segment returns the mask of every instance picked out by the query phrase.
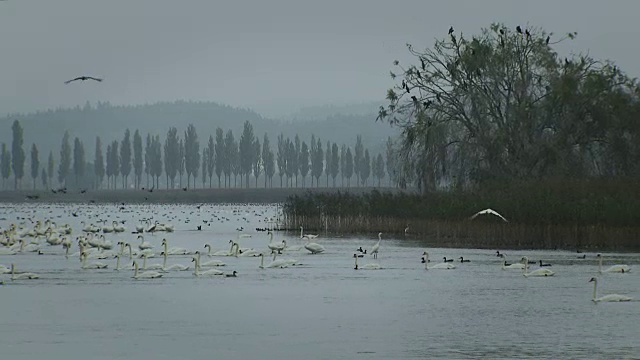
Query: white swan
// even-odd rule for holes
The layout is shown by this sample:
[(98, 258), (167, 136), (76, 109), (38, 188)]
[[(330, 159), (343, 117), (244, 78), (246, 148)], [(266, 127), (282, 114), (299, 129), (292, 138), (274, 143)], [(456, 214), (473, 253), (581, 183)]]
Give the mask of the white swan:
[(161, 278), (163, 275), (161, 273), (154, 271), (144, 271), (146, 272), (139, 273), (139, 269), (138, 265), (136, 261), (133, 262), (134, 270), (134, 274), (133, 278), (136, 279), (148, 279)]
[[(128, 254), (128, 256), (130, 260), (135, 256), (139, 255), (138, 251), (133, 249), (132, 246), (128, 243), (124, 243), (124, 248), (128, 248), (129, 249)], [(122, 253), (121, 255), (123, 255)]]
[[(300, 265), (300, 264), (297, 260), (290, 258), (280, 258), (282, 259), (277, 260), (285, 263), (289, 266), (293, 266)], [(276, 258), (278, 254), (274, 252), (273, 255), (273, 261), (276, 261)]]
[(143, 258), (143, 264), (142, 269), (145, 270), (161, 270), (163, 269), (163, 265), (158, 263), (154, 264), (147, 265), (147, 261), (148, 255), (146, 254), (141, 254), (139, 257)]
[(225, 274), (221, 271), (216, 269), (210, 269), (206, 271), (202, 272), (200, 269), (200, 264), (197, 256), (192, 258), (192, 262), (195, 262), (195, 267), (194, 276), (198, 277), (211, 276), (216, 276), (223, 275)]
[(300, 226), (301, 233), (300, 234), (300, 238), (313, 239), (317, 238), (319, 236), (316, 234), (303, 234), (303, 226)]
[(21, 239), (19, 240), (20, 244), (19, 252), (36, 252), (40, 250), (38, 245), (31, 243), (30, 243), (26, 245), (25, 244), (24, 240)]
[(524, 269), (525, 265), (522, 263), (515, 263), (508, 265), (506, 265), (507, 262), (505, 257), (502, 258), (505, 259), (501, 264), (502, 266), (501, 265), (502, 270), (506, 270), (513, 269), (520, 270)]
[(162, 252), (161, 255), (163, 255), (164, 259), (163, 260), (162, 270), (165, 271), (185, 271), (189, 269), (189, 266), (187, 266), (180, 264), (174, 264), (170, 266), (167, 266), (167, 256), (166, 252)]
[(376, 263), (368, 263), (362, 266), (359, 266), (358, 263), (358, 258), (357, 254), (354, 254), (355, 264), (354, 270), (377, 270), (382, 269), (380, 265)]
[(373, 246), (371, 251), (370, 254), (372, 254), (374, 258), (374, 259), (378, 257), (377, 256), (379, 250), (381, 238), (382, 232), (379, 232), (378, 235), (378, 242)]
[(627, 273), (631, 271), (631, 267), (627, 265), (614, 265), (604, 270), (602, 270), (602, 258), (601, 254), (597, 254), (597, 258), (599, 259), (599, 273)]
[(283, 240), (279, 243), (273, 243), (273, 234), (270, 230), (268, 233), (270, 238), (270, 240), (267, 246), (271, 251), (274, 251), (279, 253), (286, 248), (286, 242), (287, 241)]
[(261, 262), (259, 268), (263, 269), (266, 268), (287, 268), (290, 264), (288, 261), (284, 260), (276, 260), (275, 254), (274, 253), (274, 258), (272, 262), (266, 266), (264, 264), (264, 255), (260, 253)]
[(34, 273), (22, 273), (16, 274), (15, 271), (15, 264), (11, 263), (11, 280), (18, 280), (35, 279), (39, 279), (39, 275)]
[(325, 251), (325, 248), (321, 245), (314, 242), (309, 242), (309, 239), (308, 241), (304, 246), (304, 248), (313, 254), (317, 254), (321, 253)]
[(114, 229), (113, 225), (111, 226), (106, 226), (106, 225), (102, 227), (102, 232), (105, 233), (110, 233), (114, 231)]
[(592, 301), (597, 303), (598, 302), (622, 302), (631, 301), (632, 299), (633, 298), (627, 296), (616, 294), (611, 294), (603, 296), (598, 298), (597, 295), (597, 278), (593, 277), (588, 281), (594, 283), (593, 296)]
[(237, 256), (242, 257), (256, 257), (260, 255), (261, 253), (260, 251), (253, 249), (248, 249), (250, 250), (245, 250), (238, 254)]
[(189, 255), (191, 254), (187, 249), (183, 248), (176, 247), (168, 248), (168, 242), (166, 238), (162, 240), (162, 245), (164, 249), (165, 254), (170, 255)]
[(141, 243), (138, 246), (140, 250), (144, 250), (153, 248), (153, 245), (149, 242), (144, 240), (144, 238), (142, 235), (138, 235), (138, 237), (136, 238), (140, 239)]
[(5, 265), (1, 265), (0, 263), (0, 274), (4, 274), (12, 272), (11, 271), (11, 269), (6, 267)]
[(126, 230), (124, 226), (120, 224), (119, 224), (115, 221), (113, 221), (113, 231), (117, 233), (120, 233), (125, 231)]
[(213, 260), (202, 262), (201, 261), (201, 255), (199, 251), (196, 251), (195, 255), (197, 256), (199, 266), (202, 268), (203, 267), (209, 267), (226, 266), (226, 264), (218, 260)]
[(11, 249), (5, 248), (0, 248), (0, 255), (13, 255), (17, 254), (17, 252)]
[(524, 256), (522, 260), (525, 266), (523, 270), (523, 275), (526, 277), (545, 277), (554, 276), (555, 272), (545, 268), (539, 268), (531, 272), (528, 272), (528, 257)]
[(135, 226), (135, 232), (133, 233), (143, 233), (144, 231), (144, 226), (143, 224), (139, 224)]
[(456, 268), (456, 266), (450, 263), (440, 263), (430, 267), (428, 266), (429, 260), (429, 255), (427, 251), (423, 252), (423, 256), (422, 261), (424, 262), (425, 266), (425, 270), (438, 269), (443, 269), (447, 270)]
[(232, 247), (231, 251), (233, 252), (233, 248), (234, 244), (236, 246), (236, 250), (234, 254), (232, 255), (238, 257), (239, 254), (246, 253), (244, 252), (255, 250), (252, 248), (241, 248), (239, 245), (239, 240), (240, 238), (244, 238), (251, 237), (251, 235), (249, 234), (240, 234), (239, 233), (238, 238), (235, 243), (233, 240), (230, 240), (231, 245), (232, 243)]
[(234, 246), (235, 243), (231, 240), (230, 239), (231, 247), (229, 251), (221, 250), (217, 251), (214, 253), (210, 252), (212, 251), (210, 244), (205, 244), (204, 247), (208, 249), (207, 257), (218, 256), (232, 256), (234, 255), (233, 250)]
[(115, 266), (114, 271), (119, 271), (120, 269), (120, 260), (121, 256), (120, 254), (116, 254), (115, 256), (114, 254), (114, 258), (118, 259), (116, 261), (116, 268)]
[(104, 269), (108, 267), (108, 264), (101, 263), (99, 262), (91, 263), (87, 263), (87, 261), (88, 255), (84, 253), (80, 255), (80, 260), (82, 263), (82, 269)]

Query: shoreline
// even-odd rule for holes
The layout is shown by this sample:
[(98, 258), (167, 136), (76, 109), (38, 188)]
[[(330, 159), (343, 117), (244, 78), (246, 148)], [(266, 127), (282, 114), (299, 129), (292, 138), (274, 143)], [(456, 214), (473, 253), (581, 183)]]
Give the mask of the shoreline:
[[(77, 190), (68, 190), (66, 194), (60, 193), (54, 193), (50, 190), (20, 190), (0, 191), (0, 203), (13, 203), (17, 204), (30, 203), (75, 203), (98, 204), (186, 204), (209, 203), (213, 204), (230, 203), (247, 203), (259, 204), (284, 203), (289, 196), (296, 195), (300, 196), (309, 193), (345, 193), (358, 194), (370, 192), (374, 190), (382, 192), (402, 192), (398, 189), (386, 187), (370, 187), (332, 188), (320, 187), (318, 188), (207, 188), (189, 189), (185, 191), (178, 189), (165, 190), (159, 189), (153, 191), (121, 189), (111, 190), (87, 190), (84, 194)], [(403, 191), (409, 193), (412, 191)]]

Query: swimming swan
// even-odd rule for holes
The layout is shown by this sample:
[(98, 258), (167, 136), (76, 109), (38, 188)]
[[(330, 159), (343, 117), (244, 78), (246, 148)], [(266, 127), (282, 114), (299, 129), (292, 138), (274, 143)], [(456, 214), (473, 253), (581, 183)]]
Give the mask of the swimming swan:
[(146, 254), (141, 254), (139, 257), (143, 258), (143, 264), (142, 269), (145, 270), (161, 270), (163, 269), (163, 265), (158, 263), (154, 264), (147, 265), (147, 261), (148, 255)]
[(150, 279), (161, 278), (163, 275), (161, 273), (154, 271), (147, 271), (140, 273), (139, 274), (139, 269), (138, 265), (136, 261), (133, 262), (134, 270), (134, 274), (133, 278), (136, 279)]
[(602, 258), (601, 254), (597, 254), (597, 256), (596, 256), (599, 260), (599, 273), (627, 273), (631, 271), (631, 270), (630, 266), (626, 265), (614, 265), (604, 270), (602, 270)]
[(189, 266), (187, 266), (180, 264), (174, 264), (170, 266), (167, 266), (167, 256), (166, 252), (162, 252), (161, 255), (163, 255), (164, 259), (163, 260), (162, 270), (165, 271), (185, 271), (189, 269)]
[(440, 263), (430, 267), (428, 266), (429, 260), (429, 255), (427, 251), (423, 252), (423, 258), (425, 266), (425, 270), (438, 269), (443, 269), (447, 270), (456, 268), (456, 266), (450, 263)]
[(527, 258), (526, 256), (522, 258), (523, 261), (525, 266), (523, 270), (523, 275), (526, 277), (545, 277), (554, 276), (556, 273), (548, 269), (539, 268), (531, 272), (527, 272), (528, 270), (528, 261), (529, 263), (528, 256)]
[(153, 248), (153, 245), (149, 242), (144, 240), (144, 238), (142, 235), (138, 235), (138, 237), (136, 238), (140, 239), (141, 243), (138, 246), (140, 250), (144, 250)]
[(164, 249), (165, 254), (170, 255), (189, 255), (191, 254), (187, 249), (183, 248), (176, 247), (168, 248), (168, 243), (167, 239), (163, 239), (162, 241), (162, 245)]
[(362, 266), (359, 266), (358, 263), (358, 258), (357, 254), (354, 254), (355, 264), (354, 270), (378, 270), (383, 268), (378, 264), (376, 263), (368, 263)]
[(213, 276), (224, 275), (224, 273), (223, 272), (216, 269), (212, 269), (205, 271), (204, 272), (200, 271), (200, 266), (199, 262), (198, 257), (193, 257), (191, 262), (195, 262), (195, 267), (194, 276), (198, 277)]
[(204, 262), (205, 263), (201, 262), (201, 255), (199, 251), (196, 251), (195, 255), (196, 255), (198, 259), (198, 263), (201, 268), (204, 267), (224, 266), (227, 264), (217, 260), (212, 260)]
[(15, 271), (15, 264), (11, 263), (11, 280), (18, 280), (35, 279), (39, 279), (39, 275), (34, 273), (22, 273), (16, 274)]
[(263, 269), (268, 268), (286, 268), (291, 264), (285, 260), (276, 260), (274, 255), (274, 260), (266, 266), (264, 264), (264, 255), (260, 253), (261, 262), (259, 268)]
[(204, 248), (208, 248), (208, 252), (207, 255), (208, 257), (217, 256), (234, 256), (233, 252), (234, 244), (235, 244), (231, 239), (230, 243), (232, 244), (230, 249), (229, 251), (221, 250), (218, 251), (214, 253), (211, 253), (212, 248), (211, 248), (210, 244), (206, 244), (205, 243)]
[(81, 269), (106, 269), (108, 266), (108, 264), (101, 263), (99, 262), (91, 263), (87, 263), (87, 259), (88, 257), (86, 253), (82, 253), (80, 256), (80, 260), (82, 263), (81, 267), (83, 268)]
[(521, 270), (525, 268), (525, 267), (524, 263), (516, 263), (507, 265), (507, 263), (506, 259), (501, 263), (502, 267), (501, 265), (502, 270), (507, 270), (512, 269)]
[(630, 301), (633, 299), (631, 298), (623, 295), (615, 294), (611, 294), (603, 296), (598, 298), (597, 295), (597, 278), (593, 277), (588, 281), (594, 283), (593, 296), (592, 301), (596, 303), (601, 302), (623, 302)]

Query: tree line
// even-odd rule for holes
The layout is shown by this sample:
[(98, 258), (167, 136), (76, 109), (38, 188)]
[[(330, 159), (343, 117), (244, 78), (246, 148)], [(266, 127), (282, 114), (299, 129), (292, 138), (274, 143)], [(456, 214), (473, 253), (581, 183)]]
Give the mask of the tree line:
[[(37, 144), (31, 146), (30, 161), (32, 189), (62, 187), (99, 189), (136, 188), (157, 189), (196, 188), (198, 178), (202, 187), (273, 187), (273, 177), (279, 178), (279, 187), (306, 187), (309, 179), (310, 186), (351, 187), (353, 178), (355, 186), (388, 186), (396, 177), (394, 167), (385, 166), (392, 153), (392, 140), (388, 138), (387, 154), (372, 154), (363, 145), (362, 136), (358, 135), (354, 147), (329, 141), (324, 142), (313, 134), (308, 142), (296, 134), (294, 138), (286, 137), (280, 133), (273, 147), (267, 132), (261, 137), (255, 135), (252, 124), (246, 120), (240, 137), (236, 138), (232, 130), (225, 131), (219, 127), (201, 145), (196, 127), (190, 123), (182, 134), (175, 127), (170, 127), (162, 140), (158, 134), (147, 133), (145, 139), (139, 131), (126, 129), (122, 139), (104, 143), (99, 135), (95, 139), (94, 159), (87, 159), (84, 141), (77, 137), (72, 140), (67, 130), (63, 136), (57, 158), (51, 150), (48, 155), (46, 163), (41, 158)], [(0, 169), (4, 189), (6, 181), (13, 176), (15, 190), (21, 188), (26, 160), (23, 137), (23, 129), (19, 121), (15, 120), (12, 126), (12, 141), (10, 150), (5, 142), (0, 153)]]

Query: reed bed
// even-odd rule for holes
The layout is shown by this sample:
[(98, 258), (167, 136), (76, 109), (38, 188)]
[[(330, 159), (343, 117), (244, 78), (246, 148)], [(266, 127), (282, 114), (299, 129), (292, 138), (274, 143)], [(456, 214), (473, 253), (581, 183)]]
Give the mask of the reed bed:
[[(308, 231), (348, 234), (374, 234), (380, 231), (398, 237), (405, 236), (404, 230), (408, 226), (407, 237), (421, 239), (434, 246), (486, 248), (561, 249), (592, 251), (640, 251), (640, 184), (634, 179), (618, 181), (590, 180), (571, 180), (513, 184), (499, 187), (489, 185), (480, 190), (464, 192), (434, 193), (424, 195), (372, 192), (361, 194), (337, 193), (296, 195), (289, 197), (283, 208), (285, 227), (296, 229), (303, 225)], [(499, 212), (508, 219), (506, 223), (497, 217), (490, 215), (484, 215), (470, 221), (471, 215), (484, 208), (491, 208)]]

